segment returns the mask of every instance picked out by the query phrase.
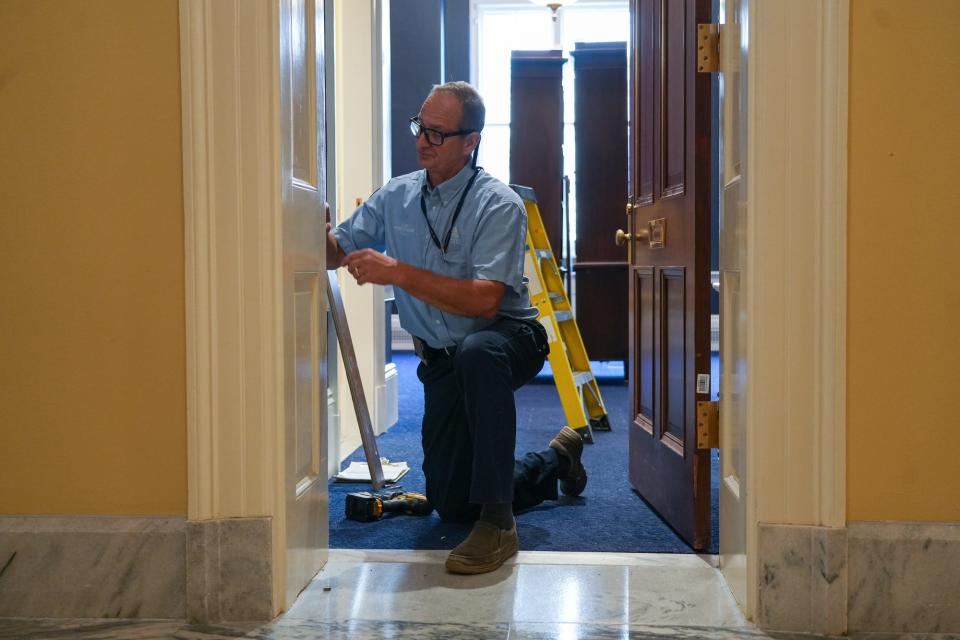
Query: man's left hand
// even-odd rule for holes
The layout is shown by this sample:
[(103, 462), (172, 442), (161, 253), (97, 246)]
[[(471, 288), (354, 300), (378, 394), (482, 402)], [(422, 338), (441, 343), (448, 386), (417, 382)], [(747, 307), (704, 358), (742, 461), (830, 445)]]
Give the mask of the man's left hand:
[(391, 257), (371, 249), (362, 249), (348, 255), (343, 264), (360, 285), (369, 283), (383, 285), (394, 284), (398, 265), (398, 261)]

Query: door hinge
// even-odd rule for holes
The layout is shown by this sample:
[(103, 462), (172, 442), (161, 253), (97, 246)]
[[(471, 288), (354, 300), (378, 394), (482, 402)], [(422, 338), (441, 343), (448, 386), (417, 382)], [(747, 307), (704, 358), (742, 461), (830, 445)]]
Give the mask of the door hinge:
[(720, 25), (713, 23), (701, 23), (697, 25), (698, 29), (697, 46), (697, 71), (703, 73), (711, 73), (718, 72), (720, 67), (720, 53), (719, 49), (720, 41)]
[(697, 445), (698, 449), (706, 449), (719, 448), (719, 401), (697, 401)]

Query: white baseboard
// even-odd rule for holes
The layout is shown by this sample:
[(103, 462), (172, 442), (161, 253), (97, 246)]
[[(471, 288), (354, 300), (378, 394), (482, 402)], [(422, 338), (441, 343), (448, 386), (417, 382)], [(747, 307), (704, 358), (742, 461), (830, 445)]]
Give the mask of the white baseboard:
[(378, 388), (376, 430), (378, 435), (385, 432), (398, 421), (398, 369), (394, 363), (386, 363), (384, 377), (384, 385)]

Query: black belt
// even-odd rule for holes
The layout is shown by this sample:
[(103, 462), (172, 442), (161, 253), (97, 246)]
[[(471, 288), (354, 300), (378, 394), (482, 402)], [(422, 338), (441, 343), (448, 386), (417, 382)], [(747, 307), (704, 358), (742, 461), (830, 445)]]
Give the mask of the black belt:
[(455, 356), (457, 349), (457, 345), (440, 348), (434, 348), (430, 346), (423, 340), (415, 336), (412, 336), (415, 351), (418, 357), (423, 361), (427, 363)]

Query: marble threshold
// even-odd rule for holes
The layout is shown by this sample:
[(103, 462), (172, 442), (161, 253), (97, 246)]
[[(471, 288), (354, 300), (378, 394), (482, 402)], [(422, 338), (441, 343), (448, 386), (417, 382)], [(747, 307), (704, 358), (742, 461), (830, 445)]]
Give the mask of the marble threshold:
[[(241, 637), (268, 640), (399, 638), (438, 639), (445, 638), (521, 640), (525, 639), (700, 638), (709, 639), (758, 638), (799, 639), (825, 636), (759, 631), (745, 620), (716, 567), (716, 557), (675, 554), (618, 554), (522, 552), (495, 572), (479, 576), (456, 576), (444, 572), (444, 551), (331, 550), (330, 559), (287, 612), (267, 624), (189, 625), (171, 620), (74, 620), (0, 619), (0, 639), (35, 640), (61, 638), (80, 640), (219, 640)], [(859, 640), (944, 639), (958, 636), (868, 633), (850, 636)]]

